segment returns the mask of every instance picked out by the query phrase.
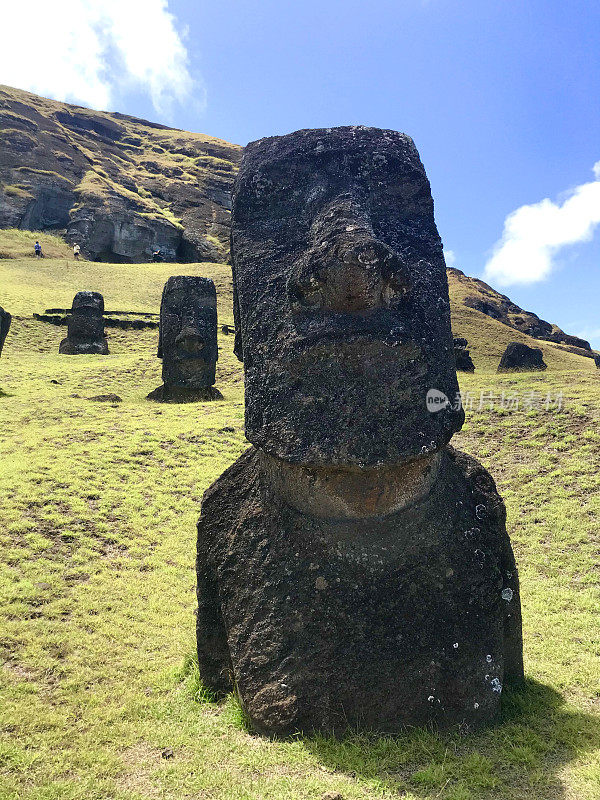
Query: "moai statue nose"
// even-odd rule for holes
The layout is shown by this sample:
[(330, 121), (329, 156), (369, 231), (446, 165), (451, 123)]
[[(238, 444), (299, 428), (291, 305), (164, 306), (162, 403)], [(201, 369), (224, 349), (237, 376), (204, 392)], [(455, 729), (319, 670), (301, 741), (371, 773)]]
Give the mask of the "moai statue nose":
[(314, 248), (289, 282), (289, 295), (296, 310), (309, 307), (343, 313), (362, 312), (389, 305), (404, 296), (409, 288), (408, 277), (399, 257), (392, 249), (363, 230), (354, 233), (351, 225), (348, 230)]
[(190, 326), (185, 326), (177, 336), (175, 341), (178, 348), (189, 354), (198, 354), (204, 346), (204, 340), (200, 332), (197, 328)]

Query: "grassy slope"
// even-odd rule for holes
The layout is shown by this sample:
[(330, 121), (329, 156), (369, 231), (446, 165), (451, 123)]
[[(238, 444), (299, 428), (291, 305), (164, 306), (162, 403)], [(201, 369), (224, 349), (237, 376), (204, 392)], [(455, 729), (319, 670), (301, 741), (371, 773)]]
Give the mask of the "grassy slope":
[[(110, 357), (59, 357), (57, 347), (64, 330), (30, 320), (31, 311), (66, 304), (78, 288), (104, 290), (108, 309), (157, 310), (162, 285), (174, 265), (96, 265), (57, 259), (0, 260), (0, 302), (16, 316), (0, 364), (0, 383), (9, 396), (0, 399), (0, 664), (0, 800), (135, 800), (320, 798), (324, 791), (340, 791), (345, 798), (442, 798), (446, 800), (540, 798), (595, 800), (600, 792), (600, 720), (598, 674), (598, 564), (600, 375), (589, 360), (544, 349), (551, 368), (545, 375), (498, 376), (491, 371), (502, 343), (491, 319), (494, 342), (488, 345), (475, 317), (457, 310), (455, 333), (469, 337), (478, 373), (460, 377), (464, 390), (564, 392), (564, 410), (473, 411), (455, 443), (481, 458), (492, 471), (507, 502), (510, 528), (521, 572), (528, 686), (521, 694), (506, 697), (504, 722), (478, 735), (443, 737), (417, 731), (394, 740), (357, 737), (339, 743), (314, 738), (275, 743), (246, 733), (234, 699), (218, 706), (202, 700), (190, 655), (194, 647), (194, 527), (203, 491), (244, 448), (242, 375), (232, 353), (233, 337), (219, 334), (220, 357), (217, 380), (225, 402), (186, 406), (152, 405), (143, 397), (160, 382), (160, 362), (155, 358), (156, 332), (111, 331)], [(186, 272), (215, 276), (221, 287), (220, 321), (231, 322), (227, 269), (219, 265), (185, 265)], [(124, 401), (117, 405), (90, 402), (84, 397), (115, 391)], [(174, 759), (160, 758), (165, 747), (174, 749)]]

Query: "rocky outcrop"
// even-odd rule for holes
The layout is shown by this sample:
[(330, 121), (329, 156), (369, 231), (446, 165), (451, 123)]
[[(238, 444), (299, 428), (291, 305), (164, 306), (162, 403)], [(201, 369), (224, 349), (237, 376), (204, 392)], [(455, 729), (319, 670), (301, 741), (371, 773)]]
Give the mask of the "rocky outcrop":
[(542, 350), (538, 348), (533, 348), (519, 342), (511, 342), (507, 347), (502, 357), (497, 372), (507, 372), (542, 371), (547, 370), (547, 365), (544, 363)]
[(49, 100), (10, 87), (0, 86), (0, 227), (62, 231), (70, 242), (79, 243), (86, 258), (116, 262), (150, 261), (154, 252), (160, 251), (165, 261), (225, 261), (229, 253), (230, 191), (242, 148), (212, 137), (181, 131), (125, 115), (99, 112)]
[(467, 276), (460, 270), (454, 268), (448, 268), (448, 274), (451, 281), (455, 281), (460, 285), (463, 304), (505, 324), (510, 327), (536, 339), (562, 344), (574, 348), (577, 354), (593, 357), (589, 342), (578, 337), (567, 334), (557, 326), (539, 318), (536, 314), (523, 309), (511, 301), (509, 297), (498, 292), (481, 280)]

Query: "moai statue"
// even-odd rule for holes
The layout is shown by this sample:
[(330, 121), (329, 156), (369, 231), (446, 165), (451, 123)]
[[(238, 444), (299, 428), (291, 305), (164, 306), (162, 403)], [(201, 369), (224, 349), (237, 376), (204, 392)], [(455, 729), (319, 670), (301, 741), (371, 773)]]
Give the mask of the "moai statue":
[(455, 363), (457, 371), (461, 371), (465, 372), (474, 373), (475, 369), (475, 366), (470, 355), (470, 351), (468, 349), (468, 342), (466, 338), (456, 337), (453, 340)]
[[(270, 736), (313, 731), (340, 733), (350, 727), (394, 733), (406, 725), (477, 726), (497, 718), (504, 682), (523, 678), (519, 584), (502, 502), (491, 476), (476, 460), (447, 446), (464, 421), (454, 363), (448, 290), (441, 241), (436, 228), (429, 182), (412, 139), (402, 133), (361, 127), (301, 131), (248, 144), (233, 192), (232, 249), (239, 353), (244, 357), (247, 436), (253, 445), (205, 492), (198, 530), (197, 563), (198, 595), (197, 639), (200, 674), (205, 686), (220, 694), (235, 689), (255, 729)], [(426, 397), (433, 390), (449, 399), (429, 410)]]
[(545, 371), (547, 366), (543, 359), (543, 351), (539, 348), (531, 347), (519, 342), (511, 342), (504, 351), (497, 369), (498, 373), (507, 372)]
[(64, 354), (96, 354), (105, 355), (109, 353), (107, 341), (104, 329), (104, 298), (99, 292), (81, 291), (75, 295), (72, 305), (71, 312), (68, 318), (68, 330), (67, 337), (60, 342), (59, 353)]
[(1, 355), (6, 337), (8, 333), (11, 323), (12, 319), (11, 314), (7, 312), (0, 306), (0, 355)]
[(222, 399), (222, 395), (214, 386), (218, 356), (217, 335), (217, 311), (216, 290), (213, 281), (207, 278), (191, 276), (173, 276), (168, 279), (163, 291), (160, 314), (158, 357), (162, 359), (162, 372), (163, 384), (148, 395), (148, 399), (166, 402), (187, 402)]

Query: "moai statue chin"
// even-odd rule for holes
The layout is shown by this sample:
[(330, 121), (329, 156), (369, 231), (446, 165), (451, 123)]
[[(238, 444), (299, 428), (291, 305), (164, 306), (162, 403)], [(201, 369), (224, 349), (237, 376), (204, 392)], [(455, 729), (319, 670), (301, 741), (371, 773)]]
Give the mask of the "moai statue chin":
[(107, 355), (109, 351), (104, 326), (104, 299), (100, 293), (91, 291), (81, 291), (76, 294), (73, 300), (71, 312), (68, 318), (68, 328), (67, 337), (60, 342), (59, 353), (64, 354), (94, 354)]
[(7, 312), (0, 306), (0, 355), (1, 355), (6, 337), (10, 328), (11, 323), (12, 319), (11, 314)]
[[(502, 502), (491, 476), (476, 460), (447, 446), (465, 418), (457, 397), (447, 280), (428, 179), (411, 138), (397, 132), (361, 127), (305, 131), (255, 142), (247, 146), (233, 193), (232, 246), (239, 354), (244, 358), (246, 395), (246, 434), (253, 446), (206, 491), (198, 531), (198, 652), (201, 680), (216, 693), (236, 689), (253, 726), (266, 735), (318, 731), (338, 733), (354, 727), (393, 733), (407, 725), (478, 726), (497, 717), (503, 684), (523, 677), (519, 584)], [(431, 388), (451, 399), (428, 410), (426, 399)]]
[(162, 372), (163, 384), (148, 395), (148, 399), (166, 402), (187, 402), (222, 399), (222, 395), (214, 386), (218, 356), (217, 335), (217, 309), (216, 290), (213, 281), (207, 278), (191, 276), (171, 276), (165, 285), (161, 301), (158, 356), (163, 362)]

